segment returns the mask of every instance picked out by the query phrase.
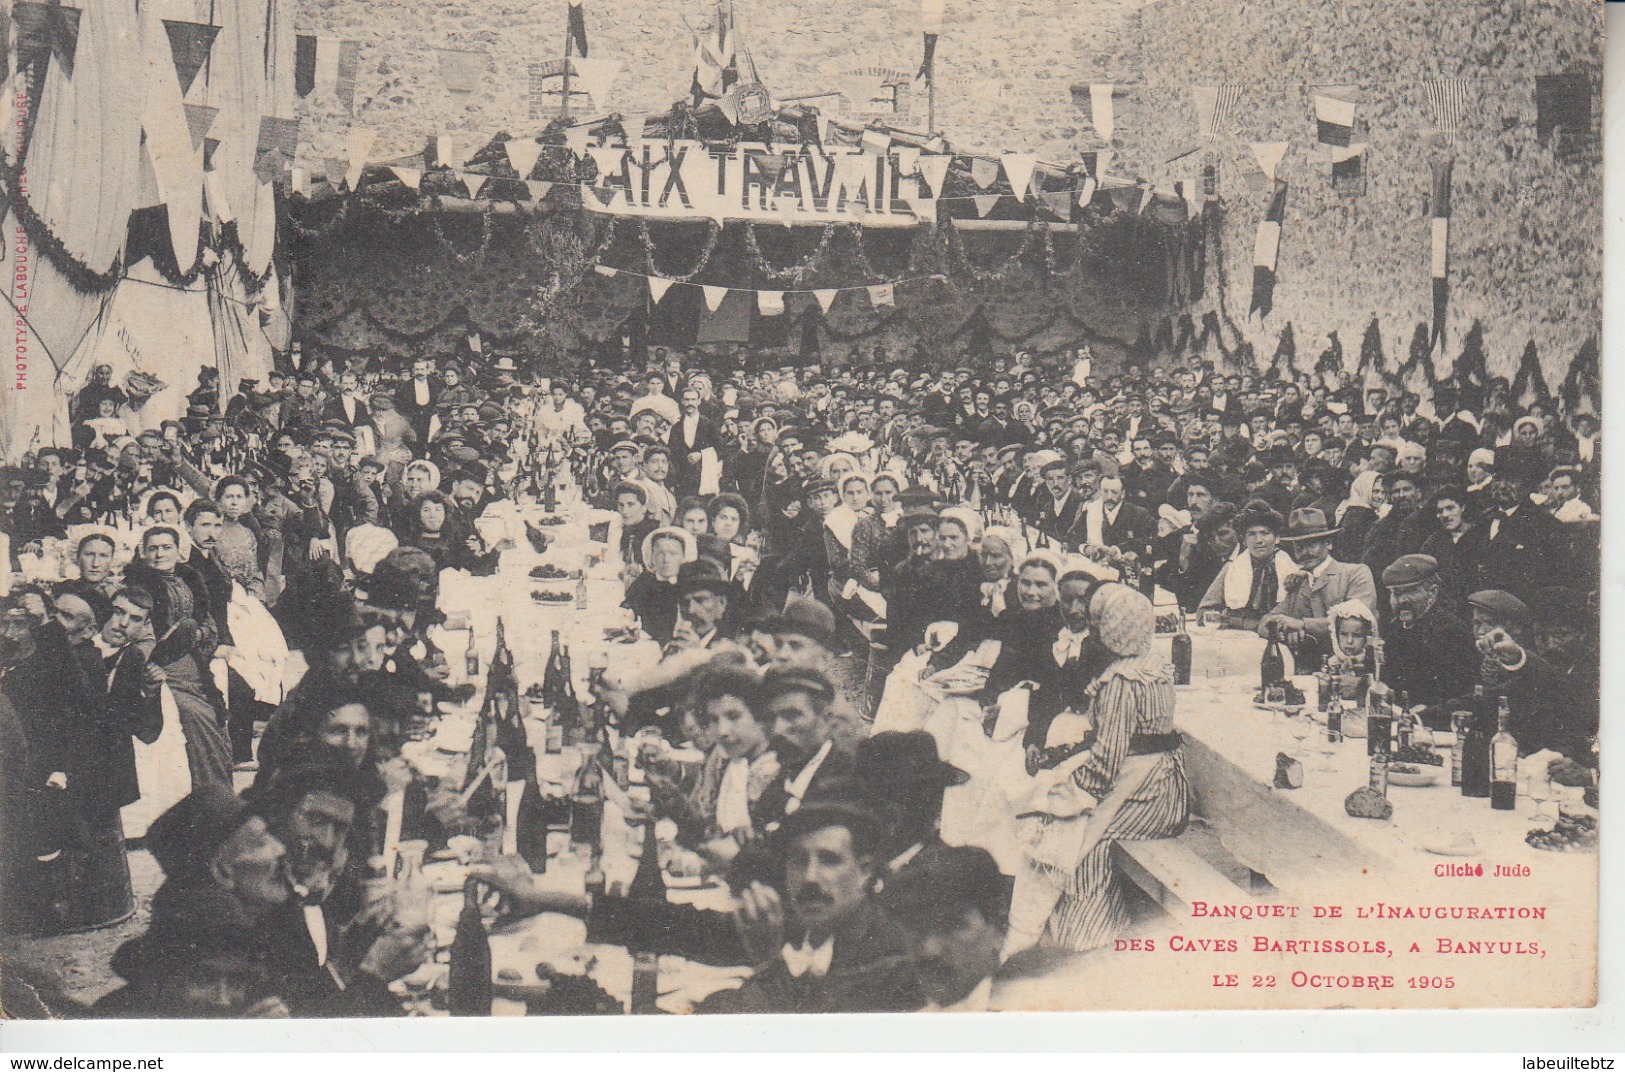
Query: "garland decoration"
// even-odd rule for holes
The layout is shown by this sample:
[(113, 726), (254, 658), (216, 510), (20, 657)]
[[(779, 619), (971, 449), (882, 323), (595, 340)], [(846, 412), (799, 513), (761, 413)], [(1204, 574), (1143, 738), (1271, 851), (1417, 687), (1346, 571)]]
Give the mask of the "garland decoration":
[(106, 272), (98, 271), (76, 257), (52, 231), (44, 219), (39, 216), (25, 196), (19, 195), (22, 185), (20, 173), (21, 159), (15, 164), (0, 151), (0, 200), (13, 211), (33, 248), (41, 252), (56, 271), (66, 279), (76, 292), (85, 295), (102, 294), (114, 289), (123, 277), (124, 267), (121, 256), (116, 256)]
[(647, 220), (639, 219), (640, 236), (644, 251), (644, 262), (649, 275), (684, 283), (691, 281), (702, 273), (709, 264), (723, 233), (723, 227), (714, 220), (708, 221), (709, 231), (705, 246), (693, 268), (688, 272), (679, 274), (659, 270), (655, 260), (655, 247)]
[(797, 264), (787, 268), (778, 268), (768, 261), (760, 247), (754, 221), (747, 220), (745, 226), (746, 249), (753, 259), (756, 270), (770, 281), (800, 285), (822, 268), (836, 232), (836, 226), (833, 222), (824, 223), (818, 246)]

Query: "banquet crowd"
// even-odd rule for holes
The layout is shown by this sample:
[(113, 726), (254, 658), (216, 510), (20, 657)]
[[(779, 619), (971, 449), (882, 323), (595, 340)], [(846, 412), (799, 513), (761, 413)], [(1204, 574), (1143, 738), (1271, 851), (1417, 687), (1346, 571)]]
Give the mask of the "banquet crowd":
[[(675, 825), (678, 850), (733, 892), (732, 912), (551, 891), (512, 855), (473, 866), (511, 915), (560, 911), (586, 920), (589, 940), (751, 969), (743, 985), (705, 999), (701, 1012), (899, 1011), (986, 1008), (995, 988), (1111, 946), (1139, 911), (1111, 845), (1180, 835), (1192, 813), (1164, 631), (1172, 613), (1280, 638), (1301, 674), (1324, 667), (1379, 679), (1437, 728), (1477, 689), (1509, 698), (1522, 751), (1550, 750), (1554, 780), (1595, 785), (1599, 678), (1599, 424), (1594, 412), (1519, 401), (1503, 379), (1418, 394), (1345, 375), (1236, 373), (1186, 362), (1098, 374), (1088, 353), (990, 355), (973, 370), (890, 362), (746, 372), (655, 349), (644, 368), (533, 370), (474, 354), (400, 364), (302, 353), (293, 369), (229, 385), (205, 368), (179, 420), (145, 418), (152, 378), (100, 368), (74, 397), (72, 447), (37, 447), (0, 475), (0, 579), (9, 571), (0, 626), (0, 907), (6, 940), (77, 933), (129, 914), (131, 849), (147, 850), (163, 872), (146, 929), (112, 956), (119, 987), (89, 1007), (67, 997), (48, 965), (8, 959), (5, 1008), (55, 1016), (401, 1016), (392, 984), (433, 957), (431, 933), (365, 893), (368, 861), (381, 851), (386, 795), (407, 793), (403, 832), (439, 848), (471, 828), (463, 797), (402, 758), (410, 728), (438, 703), (469, 703), (474, 685), (450, 681), (459, 652), (437, 648), (443, 571), (491, 576), (512, 539), (545, 545), (546, 531), (488, 524), (536, 501), (542, 451), (567, 462), (589, 506), (611, 512), (627, 607), (660, 658), (596, 675), (590, 705), (598, 722), (660, 737), (703, 761), (647, 768), (650, 810)], [(1010, 745), (1023, 825), (968, 839), (945, 836), (944, 804), (969, 778), (926, 728), (931, 704), (950, 700), (984, 712), (987, 741)]]

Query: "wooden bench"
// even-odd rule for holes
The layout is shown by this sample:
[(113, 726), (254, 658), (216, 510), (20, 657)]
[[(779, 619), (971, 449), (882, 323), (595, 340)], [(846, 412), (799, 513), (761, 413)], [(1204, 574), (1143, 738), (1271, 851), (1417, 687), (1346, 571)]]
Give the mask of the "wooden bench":
[(1120, 872), (1168, 912), (1177, 916), (1188, 916), (1192, 901), (1225, 904), (1250, 899), (1252, 895), (1178, 839), (1113, 842), (1114, 861)]

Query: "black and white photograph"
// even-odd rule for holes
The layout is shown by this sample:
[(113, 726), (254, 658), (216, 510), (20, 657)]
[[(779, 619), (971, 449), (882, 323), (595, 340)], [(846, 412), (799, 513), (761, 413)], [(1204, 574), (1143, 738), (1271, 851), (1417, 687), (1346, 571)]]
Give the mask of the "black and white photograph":
[(1602, 610), (1603, 4), (1589, 0), (440, 0), (16, 0), (0, 10), (0, 255), (14, 337), (0, 392), (0, 1009), (7, 1020), (81, 1021), (1163, 1011), (1577, 1009), (1597, 1004)]

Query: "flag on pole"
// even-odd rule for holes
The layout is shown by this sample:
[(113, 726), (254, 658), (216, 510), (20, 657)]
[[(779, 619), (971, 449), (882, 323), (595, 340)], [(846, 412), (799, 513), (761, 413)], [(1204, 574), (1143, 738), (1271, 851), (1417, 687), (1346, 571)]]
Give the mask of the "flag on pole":
[(582, 58), (587, 58), (589, 54), (585, 26), (583, 6), (581, 0), (568, 0), (567, 55), (573, 47), (574, 54)]
[(1270, 204), (1258, 229), (1255, 242), (1253, 287), (1248, 316), (1257, 313), (1262, 319), (1272, 311), (1280, 239), (1287, 189), (1287, 183), (1276, 180)]
[(737, 81), (735, 41), (730, 18), (720, 8), (715, 24), (702, 31), (695, 39), (695, 69), (691, 87), (696, 103), (708, 99), (719, 99), (727, 89)]
[(1314, 99), (1314, 105), (1317, 124), (1317, 140), (1324, 145), (1347, 147), (1351, 144), (1357, 104), (1339, 98), (1317, 94)]
[(1113, 83), (1095, 83), (1090, 85), (1091, 119), (1102, 141), (1111, 142), (1114, 126)]
[(1445, 342), (1445, 319), (1448, 303), (1448, 247), (1453, 159), (1446, 157), (1434, 163), (1431, 205), (1431, 269), (1433, 318), (1429, 349), (1442, 348)]
[(1470, 97), (1469, 84), (1466, 79), (1437, 79), (1424, 82), (1425, 93), (1438, 133), (1452, 143), (1467, 113)]
[(919, 79), (930, 81), (934, 76), (934, 57), (938, 38), (937, 34), (925, 33), (923, 37), (923, 59), (916, 76)]

